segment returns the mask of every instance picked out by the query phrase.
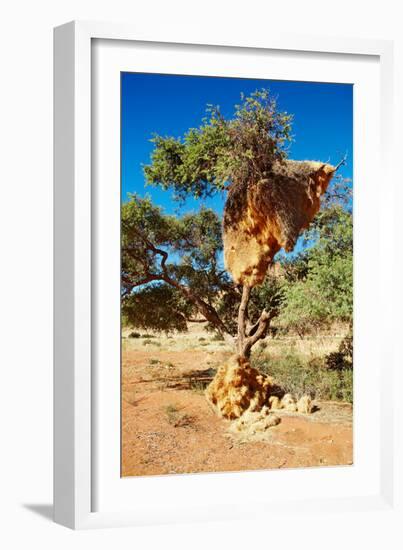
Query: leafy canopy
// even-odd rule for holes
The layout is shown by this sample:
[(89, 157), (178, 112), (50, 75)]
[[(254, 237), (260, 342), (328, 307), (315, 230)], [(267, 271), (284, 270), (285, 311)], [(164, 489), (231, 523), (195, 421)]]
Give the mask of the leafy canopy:
[(353, 307), (353, 228), (351, 212), (343, 208), (339, 204), (335, 204), (319, 213), (314, 226), (309, 235), (314, 244), (298, 257), (288, 263), (288, 280), (283, 290), (284, 294), (284, 306), (280, 318), (281, 323), (289, 328), (293, 328), (302, 334), (311, 328), (337, 321), (352, 323)]
[(164, 189), (173, 189), (175, 199), (184, 200), (189, 194), (197, 198), (205, 198), (225, 189), (228, 183), (240, 181), (257, 181), (266, 176), (275, 161), (280, 161), (286, 157), (288, 145), (291, 139), (291, 129), (292, 115), (279, 111), (275, 100), (265, 88), (248, 96), (241, 95), (241, 103), (235, 106), (234, 118), (226, 119), (217, 106), (209, 105), (204, 119), (200, 127), (191, 129), (184, 135), (183, 139), (156, 135), (152, 140), (155, 146), (151, 156), (151, 163), (143, 168), (147, 184), (160, 186)]
[[(240, 290), (234, 285), (222, 264), (222, 245), (221, 222), (217, 213), (210, 209), (202, 208), (199, 212), (177, 217), (166, 215), (148, 199), (134, 194), (122, 207), (122, 309), (124, 322), (134, 327), (170, 332), (175, 330), (187, 331), (187, 321), (207, 320), (207, 328), (234, 336), (237, 330), (236, 319), (241, 297)], [(267, 283), (253, 292), (249, 308), (251, 322), (255, 322), (264, 306), (270, 311), (279, 306), (279, 281), (267, 278)]]
[[(221, 225), (217, 215), (212, 210), (203, 208), (196, 214), (188, 214), (180, 218), (163, 214), (161, 208), (153, 205), (149, 197), (142, 198), (133, 193), (128, 202), (122, 205), (122, 274), (124, 293), (128, 293), (135, 286), (174, 275), (179, 282), (186, 280), (190, 273), (200, 271), (200, 286), (203, 279), (210, 277), (210, 282), (214, 282), (213, 275), (216, 271), (219, 250), (221, 249)], [(176, 258), (177, 262), (167, 262), (167, 250)], [(215, 292), (213, 287), (210, 291)]]
[(160, 208), (152, 204), (149, 198), (142, 198), (134, 194), (122, 207), (122, 309), (125, 319), (135, 326), (152, 328), (156, 330), (186, 330), (186, 321), (199, 318), (201, 312), (211, 322), (215, 322), (221, 332), (225, 332), (225, 328), (215, 312), (213, 304), (218, 294), (225, 288), (231, 286), (229, 276), (221, 266), (220, 257), (222, 249), (221, 228), (220, 220), (214, 211), (203, 208), (197, 213), (190, 213), (180, 217), (165, 215)]

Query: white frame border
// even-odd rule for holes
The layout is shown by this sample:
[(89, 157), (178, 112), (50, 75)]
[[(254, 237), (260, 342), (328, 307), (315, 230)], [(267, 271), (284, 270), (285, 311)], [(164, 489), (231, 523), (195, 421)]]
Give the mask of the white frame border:
[[(84, 528), (153, 523), (152, 518), (135, 517), (130, 513), (91, 513), (91, 199), (91, 39), (96, 38), (199, 45), (206, 45), (206, 33), (203, 29), (203, 40), (196, 39), (193, 30), (190, 37), (185, 30), (172, 36), (169, 31), (159, 34), (158, 39), (148, 32), (125, 25), (106, 23), (72, 22), (55, 29), (54, 42), (54, 131), (55, 135), (54, 158), (55, 257), (54, 410), (54, 521), (72, 528)], [(208, 46), (275, 49), (299, 51), (371, 55), (379, 56), (381, 75), (381, 164), (389, 168), (392, 158), (393, 70), (393, 49), (392, 42), (326, 37), (276, 35), (271, 32), (269, 38), (256, 38), (253, 42), (237, 37), (236, 43), (211, 36), (207, 36)], [(391, 350), (386, 353), (385, 368), (380, 385), (382, 414), (382, 470), (381, 491), (379, 498), (372, 497), (326, 501), (326, 510), (366, 510), (393, 509), (394, 494), (393, 417), (395, 413), (388, 384), (392, 378), (394, 356)], [(393, 235), (394, 190), (390, 173), (385, 175), (385, 193), (381, 202), (382, 235)], [(383, 277), (385, 284), (383, 302), (390, 305), (384, 315), (382, 338), (385, 343), (389, 341), (386, 320), (392, 313), (393, 303), (390, 299), (396, 281), (392, 267)], [(386, 259), (393, 253), (393, 244), (388, 237), (384, 252)], [(309, 504), (313, 513), (324, 506), (324, 501)], [(290, 503), (286, 510), (291, 512), (293, 507)]]

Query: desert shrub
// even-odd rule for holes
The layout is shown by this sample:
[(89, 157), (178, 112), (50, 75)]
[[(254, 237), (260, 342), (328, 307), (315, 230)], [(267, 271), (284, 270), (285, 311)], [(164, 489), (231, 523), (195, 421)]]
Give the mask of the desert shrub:
[(327, 368), (333, 370), (343, 370), (349, 367), (347, 367), (344, 355), (341, 352), (337, 351), (336, 352), (332, 352), (327, 355), (325, 360)]
[(176, 420), (179, 413), (179, 410), (177, 406), (172, 404), (170, 404), (165, 407), (165, 411), (167, 418), (167, 419), (170, 424), (174, 424)]
[[(188, 376), (189, 388), (192, 391), (198, 394), (204, 394), (205, 389), (210, 383), (216, 374), (217, 368), (209, 366), (208, 368), (203, 371), (193, 372)], [(213, 363), (209, 362), (206, 364), (210, 365)]]
[(224, 339), (224, 338), (221, 334), (217, 333), (214, 333), (212, 337), (211, 338), (212, 341), (223, 341)]
[(340, 345), (340, 350), (346, 357), (352, 361), (353, 357), (353, 339), (351, 331), (347, 336), (345, 336)]
[(202, 395), (210, 382), (210, 380), (209, 380), (190, 379), (189, 384), (191, 390), (196, 393)]
[(280, 357), (275, 357), (268, 354), (257, 354), (252, 357), (252, 365), (260, 371), (273, 377), (275, 382), (279, 389), (279, 393), (291, 393), (298, 398), (305, 394), (309, 394), (312, 399), (345, 401), (353, 403), (353, 377), (352, 370), (332, 370), (326, 367), (326, 358), (316, 358), (308, 360), (294, 351), (290, 352)]
[(326, 368), (333, 370), (351, 370), (353, 367), (353, 339), (351, 333), (345, 336), (340, 344), (338, 351), (334, 352), (328, 354), (325, 358)]
[(137, 332), (133, 331), (127, 336), (130, 338), (140, 338), (141, 336), (141, 334)]
[(165, 408), (165, 412), (167, 417), (168, 422), (175, 427), (190, 427), (194, 424), (195, 418), (185, 413), (182, 413), (179, 408), (175, 405), (170, 404)]
[(157, 341), (155, 342), (148, 338), (144, 338), (142, 343), (144, 346), (151, 345), (158, 347), (161, 347), (161, 343)]
[(151, 360), (150, 358), (149, 365), (151, 366), (155, 365), (159, 365), (161, 362), (160, 360), (152, 358)]
[(202, 337), (199, 337), (198, 341), (199, 339), (199, 342), (203, 342), (206, 341), (206, 338)]

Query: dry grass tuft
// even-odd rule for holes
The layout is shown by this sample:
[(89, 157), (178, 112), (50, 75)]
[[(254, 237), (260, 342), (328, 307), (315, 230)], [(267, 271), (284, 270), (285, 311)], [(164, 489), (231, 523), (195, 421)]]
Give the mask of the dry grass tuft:
[(174, 427), (193, 427), (196, 419), (192, 416), (181, 412), (179, 408), (176, 405), (170, 404), (165, 407), (165, 411), (168, 422)]

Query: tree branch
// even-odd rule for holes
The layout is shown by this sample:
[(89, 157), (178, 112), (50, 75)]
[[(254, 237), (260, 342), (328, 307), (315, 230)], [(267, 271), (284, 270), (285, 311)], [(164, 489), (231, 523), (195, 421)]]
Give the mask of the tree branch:
[(126, 276), (122, 276), (122, 280), (128, 287), (130, 286), (132, 290), (133, 289), (153, 281), (162, 281), (163, 279), (161, 275), (155, 274), (146, 274), (146, 276), (134, 282)]
[(225, 339), (232, 338), (227, 328), (219, 317), (214, 307), (207, 303), (196, 294), (188, 287), (171, 278), (167, 273), (163, 277), (164, 281), (178, 289), (184, 296), (194, 303), (200, 312), (206, 319), (208, 321), (213, 324), (218, 331)]
[(183, 313), (179, 311), (177, 311), (177, 314), (181, 316), (186, 322), (195, 323), (204, 323), (208, 322), (207, 319), (199, 319), (188, 317)]
[(257, 330), (262, 319), (262, 314), (257, 321), (253, 325), (249, 325), (247, 328), (247, 335), (248, 337), (253, 335), (256, 331)]
[(341, 166), (342, 166), (346, 164), (347, 158), (347, 151), (344, 156), (336, 166), (334, 170), (335, 173)]
[(252, 348), (255, 343), (266, 336), (270, 323), (273, 318), (277, 316), (278, 312), (275, 308), (272, 311), (268, 312), (264, 309), (262, 313), (257, 324), (257, 327), (253, 334), (245, 340), (243, 352), (246, 357), (249, 357)]
[(168, 253), (157, 247), (140, 232), (137, 229), (131, 228), (143, 242), (150, 251), (157, 255), (161, 256), (160, 267), (162, 274), (156, 274), (146, 273), (145, 277), (135, 282), (131, 282), (133, 288), (152, 281), (163, 281), (177, 289), (196, 306), (200, 313), (205, 317), (206, 321), (210, 322), (224, 338), (233, 341), (231, 334), (218, 315), (214, 307), (206, 302), (189, 288), (171, 277), (167, 269), (166, 263), (168, 259)]

